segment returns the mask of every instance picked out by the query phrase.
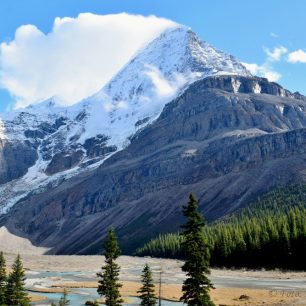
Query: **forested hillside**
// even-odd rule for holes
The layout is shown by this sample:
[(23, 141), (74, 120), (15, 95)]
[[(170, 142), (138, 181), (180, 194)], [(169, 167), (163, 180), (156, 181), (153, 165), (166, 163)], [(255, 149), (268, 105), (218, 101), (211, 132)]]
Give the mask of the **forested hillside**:
[[(292, 186), (273, 190), (249, 206), (236, 213), (214, 223), (206, 226), (204, 233), (210, 244), (211, 262), (212, 266), (241, 267), (246, 267), (255, 268), (262, 267), (271, 268), (306, 269), (306, 185)], [(169, 233), (171, 234), (162, 235), (152, 240), (136, 251), (136, 255), (146, 255), (162, 257), (178, 258), (182, 258), (182, 253), (180, 250), (180, 245), (182, 238), (178, 233)]]

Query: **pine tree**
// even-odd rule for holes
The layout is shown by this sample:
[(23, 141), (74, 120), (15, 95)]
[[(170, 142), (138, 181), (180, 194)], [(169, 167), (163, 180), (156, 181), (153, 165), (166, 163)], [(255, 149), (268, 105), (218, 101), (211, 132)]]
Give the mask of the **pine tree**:
[(141, 301), (140, 305), (145, 306), (152, 306), (156, 305), (156, 301), (157, 299), (155, 295), (155, 291), (154, 289), (155, 287), (153, 283), (152, 273), (150, 268), (148, 264), (145, 264), (145, 265), (142, 272), (143, 273), (141, 277), (142, 279), (142, 286), (138, 293), (140, 293), (140, 297)]
[(68, 294), (66, 289), (65, 288), (62, 296), (63, 297), (61, 297), (59, 302), (59, 306), (65, 306), (69, 305), (70, 301), (69, 299), (68, 301)]
[[(59, 301), (58, 306), (66, 306), (70, 304), (70, 300), (68, 300), (68, 293), (66, 289), (64, 289), (63, 295), (61, 297)], [(57, 306), (57, 304), (53, 302), (52, 301), (51, 306)]]
[(212, 306), (216, 305), (210, 299), (209, 290), (214, 287), (206, 275), (210, 274), (209, 263), (209, 247), (203, 233), (204, 225), (205, 225), (204, 220), (198, 209), (198, 203), (194, 196), (190, 193), (188, 205), (183, 206), (183, 214), (187, 219), (187, 223), (182, 226), (183, 232), (182, 230), (183, 241), (181, 246), (184, 251), (185, 258), (185, 262), (182, 268), (183, 272), (187, 273), (187, 277), (183, 285), (183, 295), (180, 300), (190, 306)]
[(105, 297), (105, 304), (108, 306), (120, 306), (123, 301), (120, 294), (119, 289), (123, 286), (119, 282), (119, 276), (120, 268), (116, 261), (120, 254), (120, 250), (118, 245), (117, 238), (113, 229), (110, 228), (107, 235), (106, 239), (104, 243), (104, 248), (105, 264), (102, 268), (102, 272), (97, 273), (97, 276), (100, 278), (97, 292)]
[(15, 260), (12, 267), (12, 271), (9, 276), (8, 279), (7, 283), (6, 300), (7, 305), (14, 306), (29, 306), (30, 304), (30, 300), (26, 291), (25, 286), (25, 278), (26, 280), (25, 274), (20, 256), (21, 255), (18, 255)]
[(4, 256), (3, 252), (0, 252), (0, 306), (2, 306), (6, 304), (6, 283), (7, 279), (6, 272), (6, 265)]

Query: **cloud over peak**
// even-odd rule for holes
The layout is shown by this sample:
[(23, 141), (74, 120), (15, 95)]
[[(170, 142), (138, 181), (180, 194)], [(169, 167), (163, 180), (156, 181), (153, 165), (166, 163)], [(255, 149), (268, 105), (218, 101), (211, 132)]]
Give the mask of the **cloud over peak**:
[(166, 29), (177, 25), (169, 20), (152, 16), (131, 15), (124, 13), (112, 15), (97, 15), (89, 13), (84, 13), (75, 18), (56, 18), (51, 32), (46, 34), (42, 32), (34, 25), (23, 25), (16, 30), (14, 40), (2, 43), (0, 47), (0, 86), (7, 89), (16, 100), (16, 107), (23, 107), (29, 104), (41, 101), (55, 95), (62, 104), (72, 104), (98, 91), (136, 52)]

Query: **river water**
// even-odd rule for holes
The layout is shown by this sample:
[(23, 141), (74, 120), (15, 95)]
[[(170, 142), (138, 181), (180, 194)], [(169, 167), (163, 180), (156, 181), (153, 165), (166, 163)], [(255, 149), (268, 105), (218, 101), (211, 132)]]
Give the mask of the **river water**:
[[(306, 280), (300, 279), (279, 279), (240, 277), (217, 276), (210, 278), (216, 287), (247, 288), (273, 290), (306, 290)], [(27, 276), (27, 283), (28, 287), (40, 288), (38, 287), (50, 287), (55, 280), (61, 280), (61, 282), (83, 282), (96, 280), (95, 273), (91, 272), (30, 272)], [(76, 288), (70, 290), (68, 297), (72, 306), (79, 306), (84, 305), (86, 301), (90, 300), (92, 301), (100, 297), (99, 296), (95, 288)], [(53, 302), (57, 303), (61, 296), (61, 293), (49, 293), (31, 292), (32, 295), (38, 295), (47, 297), (49, 299), (41, 302), (33, 303), (33, 305), (49, 305)], [(178, 302), (162, 301), (162, 306), (177, 306), (183, 304)], [(125, 305), (139, 305), (137, 298), (130, 297)], [(181, 284), (182, 280), (180, 276), (179, 278), (171, 281), (172, 283), (176, 282)]]

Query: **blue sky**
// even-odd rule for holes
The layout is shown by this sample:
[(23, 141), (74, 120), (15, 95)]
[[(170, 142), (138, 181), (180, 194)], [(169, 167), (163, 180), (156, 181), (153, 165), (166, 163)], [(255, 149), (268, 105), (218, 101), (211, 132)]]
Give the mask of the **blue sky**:
[[(306, 23), (305, 13), (306, 9), (306, 1), (302, 0), (289, 1), (285, 0), (259, 0), (255, 1), (237, 0), (230, 1), (226, 0), (213, 1), (195, 0), (83, 0), (0, 0), (0, 41), (7, 43), (14, 39), (14, 35), (17, 28), (26, 24), (32, 24), (47, 35), (52, 29), (55, 17), (77, 17), (79, 13), (88, 12), (105, 15), (124, 12), (135, 14), (149, 15), (153, 14), (159, 17), (163, 17), (189, 26), (203, 39), (220, 49), (232, 54), (243, 62), (257, 64), (253, 68), (262, 73), (269, 71), (277, 73), (278, 83), (292, 91), (299, 91), (306, 94), (306, 65), (303, 52), (306, 52), (306, 41), (305, 37)], [(0, 112), (14, 101), (6, 89), (0, 89)]]

